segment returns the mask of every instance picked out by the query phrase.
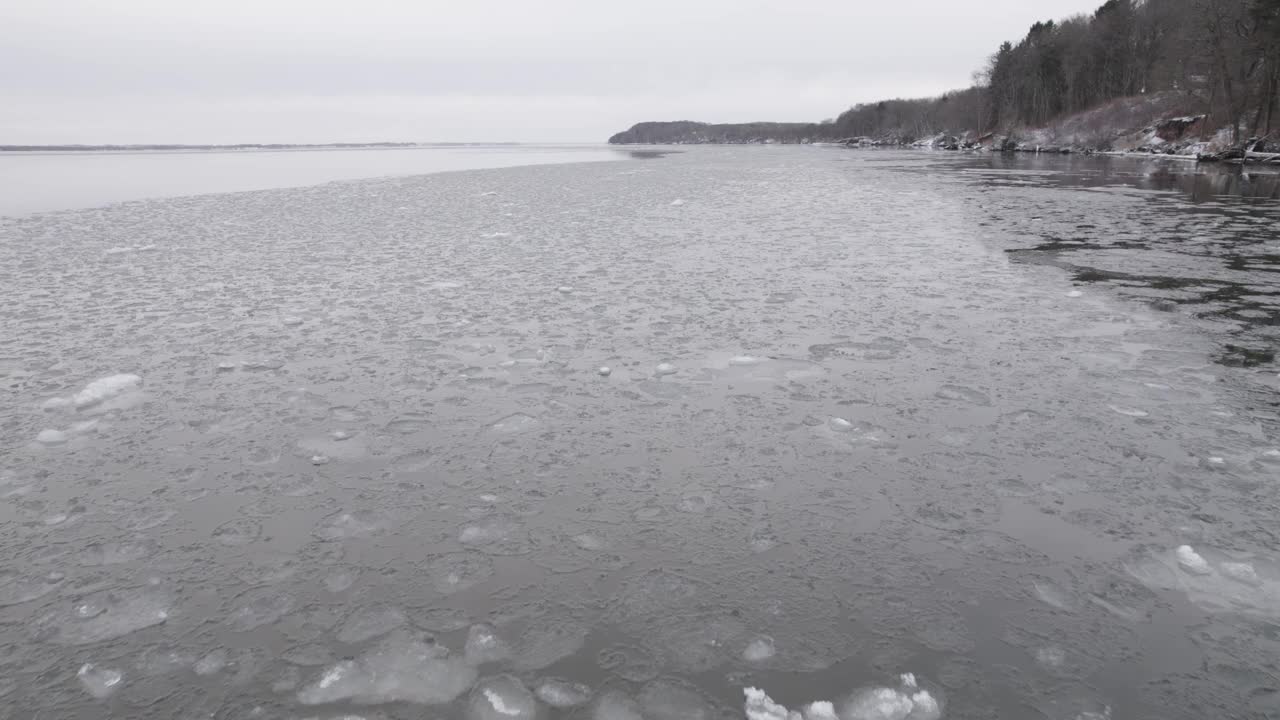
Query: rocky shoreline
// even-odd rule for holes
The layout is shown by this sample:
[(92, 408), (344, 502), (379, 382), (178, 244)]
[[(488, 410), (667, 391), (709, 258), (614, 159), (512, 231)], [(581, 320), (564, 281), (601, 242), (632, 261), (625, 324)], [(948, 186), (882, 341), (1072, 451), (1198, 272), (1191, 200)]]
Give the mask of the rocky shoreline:
[(1097, 112), (1067, 117), (1052, 127), (981, 133), (969, 131), (958, 134), (940, 133), (921, 138), (904, 133), (878, 136), (832, 137), (825, 135), (826, 126), (788, 123), (710, 124), (686, 121), (641, 123), (608, 139), (612, 145), (761, 144), (799, 144), (836, 145), (851, 148), (891, 147), (956, 151), (981, 151), (1005, 153), (1139, 155), (1207, 162), (1263, 164), (1280, 167), (1280, 137), (1250, 138), (1244, 142), (1232, 142), (1229, 129), (1208, 128), (1205, 114), (1162, 118), (1136, 129), (1120, 130), (1102, 125)]

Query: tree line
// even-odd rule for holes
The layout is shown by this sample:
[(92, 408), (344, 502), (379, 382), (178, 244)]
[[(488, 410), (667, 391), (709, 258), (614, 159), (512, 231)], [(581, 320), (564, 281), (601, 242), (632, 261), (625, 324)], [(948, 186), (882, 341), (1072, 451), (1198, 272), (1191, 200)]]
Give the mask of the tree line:
[(1206, 128), (1231, 127), (1234, 141), (1280, 131), (1280, 0), (1108, 0), (1092, 14), (1035, 23), (1018, 43), (1005, 42), (976, 75), (973, 87), (929, 99), (893, 100), (856, 105), (833, 122), (836, 136), (898, 137), (902, 141), (939, 133), (1006, 131), (1019, 127), (1039, 127), (1060, 116), (1089, 109), (1119, 98), (1160, 93), (1173, 96), (1184, 111), (1207, 115)]
[[(1016, 129), (1042, 127), (1061, 116), (1101, 107), (1096, 121), (1100, 132), (1132, 129), (1126, 122), (1148, 123), (1158, 113), (1205, 115), (1204, 129), (1229, 128), (1236, 144), (1249, 137), (1280, 134), (1280, 0), (1108, 0), (1091, 14), (1034, 23), (1020, 41), (1003, 43), (975, 75), (973, 86), (932, 98), (887, 100), (856, 105), (832, 120), (810, 124), (749, 123), (719, 126), (688, 122), (643, 123), (613, 137), (609, 142), (801, 142), (866, 137), (903, 144), (942, 133), (954, 135), (1010, 132)], [(1117, 107), (1109, 116), (1108, 102)], [(1138, 98), (1126, 105), (1122, 98)]]

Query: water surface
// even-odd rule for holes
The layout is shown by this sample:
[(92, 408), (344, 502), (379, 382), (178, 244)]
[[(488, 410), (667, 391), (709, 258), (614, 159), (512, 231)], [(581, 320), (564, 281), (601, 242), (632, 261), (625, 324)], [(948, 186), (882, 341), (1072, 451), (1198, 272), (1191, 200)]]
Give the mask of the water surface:
[[(1280, 212), (1271, 196), (1228, 189), (1207, 197), (1149, 173), (1196, 173), (1192, 166), (801, 148), (702, 148), (652, 161), (508, 168), (139, 202), (0, 220), (0, 369), (7, 392), (0, 509), (3, 711), (13, 717), (101, 718), (524, 717), (742, 718), (743, 688), (756, 687), (789, 708), (827, 699), (844, 719), (936, 717), (923, 691), (945, 718), (1263, 718), (1279, 709), (1273, 660), (1280, 649), (1280, 540), (1277, 536), (1276, 368), (1267, 358), (1274, 275), (1257, 268)], [(1155, 278), (1195, 278), (1165, 298)], [(1264, 353), (1239, 359), (1228, 345)]]

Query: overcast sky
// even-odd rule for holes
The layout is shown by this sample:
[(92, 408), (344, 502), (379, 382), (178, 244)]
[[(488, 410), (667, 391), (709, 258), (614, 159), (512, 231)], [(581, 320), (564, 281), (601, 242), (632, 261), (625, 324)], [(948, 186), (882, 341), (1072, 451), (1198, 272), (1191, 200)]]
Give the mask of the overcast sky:
[(922, 96), (964, 86), (1003, 39), (1017, 40), (1034, 21), (1090, 11), (1102, 0), (769, 0), (253, 0), (7, 0), (0, 25), (0, 143), (50, 143), (420, 141), (600, 141), (640, 120), (813, 121), (834, 116), (853, 103), (897, 96)]

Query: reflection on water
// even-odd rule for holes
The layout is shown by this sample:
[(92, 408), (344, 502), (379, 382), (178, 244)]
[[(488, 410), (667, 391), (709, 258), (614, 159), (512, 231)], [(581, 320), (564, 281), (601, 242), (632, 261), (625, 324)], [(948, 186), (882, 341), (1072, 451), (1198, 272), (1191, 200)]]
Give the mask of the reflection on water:
[[(1157, 310), (1182, 311), (1216, 325), (1214, 332), (1223, 338), (1217, 358), (1224, 364), (1246, 366), (1271, 365), (1275, 355), (1275, 327), (1280, 324), (1280, 290), (1275, 281), (1280, 265), (1280, 171), (1170, 160), (1110, 157), (995, 155), (959, 160), (964, 176), (976, 179), (987, 196), (981, 207), (990, 212), (989, 226), (1000, 231), (1013, 246), (1007, 250), (1018, 261), (1056, 265), (1068, 270), (1079, 284), (1104, 285), (1124, 296), (1144, 301)], [(1057, 202), (1065, 191), (1075, 191), (1069, 203)]]

